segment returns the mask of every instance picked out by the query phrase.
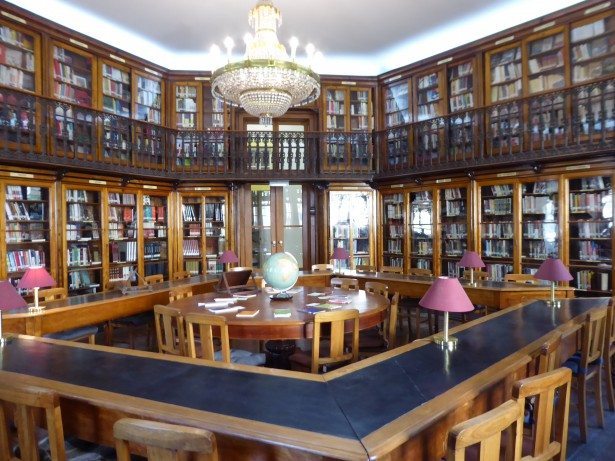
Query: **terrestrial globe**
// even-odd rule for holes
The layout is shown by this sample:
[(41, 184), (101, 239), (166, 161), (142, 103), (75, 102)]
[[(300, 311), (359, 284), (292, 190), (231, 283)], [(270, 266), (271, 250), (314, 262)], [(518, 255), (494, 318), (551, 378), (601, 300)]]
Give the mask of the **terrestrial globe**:
[(281, 292), (272, 296), (272, 299), (282, 300), (292, 298), (292, 295), (286, 292), (289, 289), (297, 282), (299, 271), (298, 264), (295, 258), (289, 253), (273, 253), (265, 262), (263, 268), (263, 277), (266, 283), (273, 288)]

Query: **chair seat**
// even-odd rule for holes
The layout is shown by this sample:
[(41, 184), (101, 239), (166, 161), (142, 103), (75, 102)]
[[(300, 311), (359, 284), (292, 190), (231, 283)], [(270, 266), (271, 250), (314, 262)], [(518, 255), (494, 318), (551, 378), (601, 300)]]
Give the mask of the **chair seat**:
[[(253, 353), (249, 351), (238, 349), (231, 349), (231, 363), (243, 364), (244, 365), (260, 366), (265, 364), (266, 358), (265, 353)], [(222, 351), (216, 351), (213, 358), (217, 361), (223, 361)]]
[(98, 332), (98, 326), (87, 326), (85, 327), (80, 327), (72, 329), (44, 335), (45, 338), (49, 338), (62, 340), (73, 341), (86, 338), (92, 335), (96, 335)]
[[(65, 453), (67, 461), (104, 461), (108, 459), (114, 459), (114, 451), (112, 448), (98, 445), (71, 437), (67, 437), (64, 441)], [(52, 457), (49, 442), (49, 438), (45, 429), (36, 429), (40, 459), (42, 461), (55, 461)], [(16, 445), (13, 450), (13, 453), (19, 456), (19, 449)]]
[[(577, 352), (562, 365), (572, 370), (574, 376), (581, 374), (585, 374), (591, 370), (586, 370), (582, 369), (580, 364), (581, 358), (581, 353)], [(597, 366), (601, 366), (603, 361), (601, 357), (588, 365), (592, 369)]]

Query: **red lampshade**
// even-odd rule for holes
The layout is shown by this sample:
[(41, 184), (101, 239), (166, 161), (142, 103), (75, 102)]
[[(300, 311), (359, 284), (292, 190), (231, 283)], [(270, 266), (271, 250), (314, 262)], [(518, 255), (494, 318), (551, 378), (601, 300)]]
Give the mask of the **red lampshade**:
[(226, 250), (220, 255), (219, 260), (220, 263), (235, 263), (239, 261), (239, 260), (236, 254), (231, 250)]
[(349, 258), (349, 254), (347, 250), (341, 247), (336, 247), (333, 252), (331, 259), (336, 260), (344, 260)]
[(6, 281), (0, 281), (0, 310), (7, 309), (15, 309), (20, 308), (27, 307), (27, 304), (23, 298), (18, 294), (16, 290), (10, 282)]
[(465, 312), (472, 311), (474, 307), (457, 278), (447, 277), (437, 277), (426, 293), (419, 302), (422, 307), (445, 312)]
[(533, 276), (537, 279), (551, 281), (555, 282), (560, 281), (569, 281), (573, 279), (571, 274), (561, 260), (556, 258), (547, 258), (541, 265), (538, 270)]
[(481, 268), (485, 267), (485, 265), (478, 253), (474, 251), (468, 251), (466, 250), (458, 264), (460, 267), (471, 268)]
[(38, 266), (34, 267), (29, 267), (25, 272), (23, 276), (19, 281), (16, 288), (23, 289), (28, 289), (50, 287), (54, 287), (56, 284), (54, 280), (51, 276), (46, 270), (43, 266)]

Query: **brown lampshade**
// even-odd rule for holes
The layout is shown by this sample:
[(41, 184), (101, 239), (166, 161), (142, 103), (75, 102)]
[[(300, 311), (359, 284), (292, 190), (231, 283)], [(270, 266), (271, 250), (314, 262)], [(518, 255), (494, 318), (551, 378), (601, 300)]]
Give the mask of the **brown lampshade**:
[(478, 253), (474, 251), (465, 251), (461, 259), (458, 264), (460, 267), (473, 268), (481, 268), (485, 267), (485, 265)]
[(447, 277), (437, 277), (426, 293), (419, 302), (419, 306), (434, 310), (446, 312), (467, 312), (472, 311), (474, 307), (457, 278)]
[(56, 284), (52, 277), (43, 266), (34, 266), (27, 269), (22, 277), (18, 282), (17, 287), (19, 289), (28, 289), (50, 287), (54, 287)]
[(538, 270), (534, 275), (535, 279), (544, 280), (555, 282), (562, 281), (569, 281), (573, 279), (571, 274), (561, 260), (557, 258), (547, 258), (541, 265)]

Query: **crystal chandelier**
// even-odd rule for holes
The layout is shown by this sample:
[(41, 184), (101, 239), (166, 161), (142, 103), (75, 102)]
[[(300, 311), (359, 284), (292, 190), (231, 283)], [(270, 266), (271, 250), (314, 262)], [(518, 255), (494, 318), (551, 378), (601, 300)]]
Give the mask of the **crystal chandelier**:
[(242, 106), (249, 114), (259, 117), (260, 123), (270, 125), (273, 117), (278, 117), (284, 114), (290, 107), (304, 105), (318, 98), (320, 91), (320, 80), (318, 75), (311, 70), (311, 62), (315, 54), (313, 44), (306, 47), (309, 62), (308, 66), (299, 65), (295, 60), (298, 41), (294, 38), (290, 40), (291, 52), (290, 58), (283, 44), (279, 43), (276, 30), (281, 23), (280, 10), (273, 5), (271, 0), (259, 0), (249, 15), (249, 24), (254, 30), (254, 36), (247, 34), (245, 38), (246, 49), (243, 61), (230, 63), (230, 58), (233, 45), (232, 38), (227, 38), (224, 42), (229, 60), (228, 64), (214, 71), (212, 78), (212, 94), (216, 97), (236, 106)]

